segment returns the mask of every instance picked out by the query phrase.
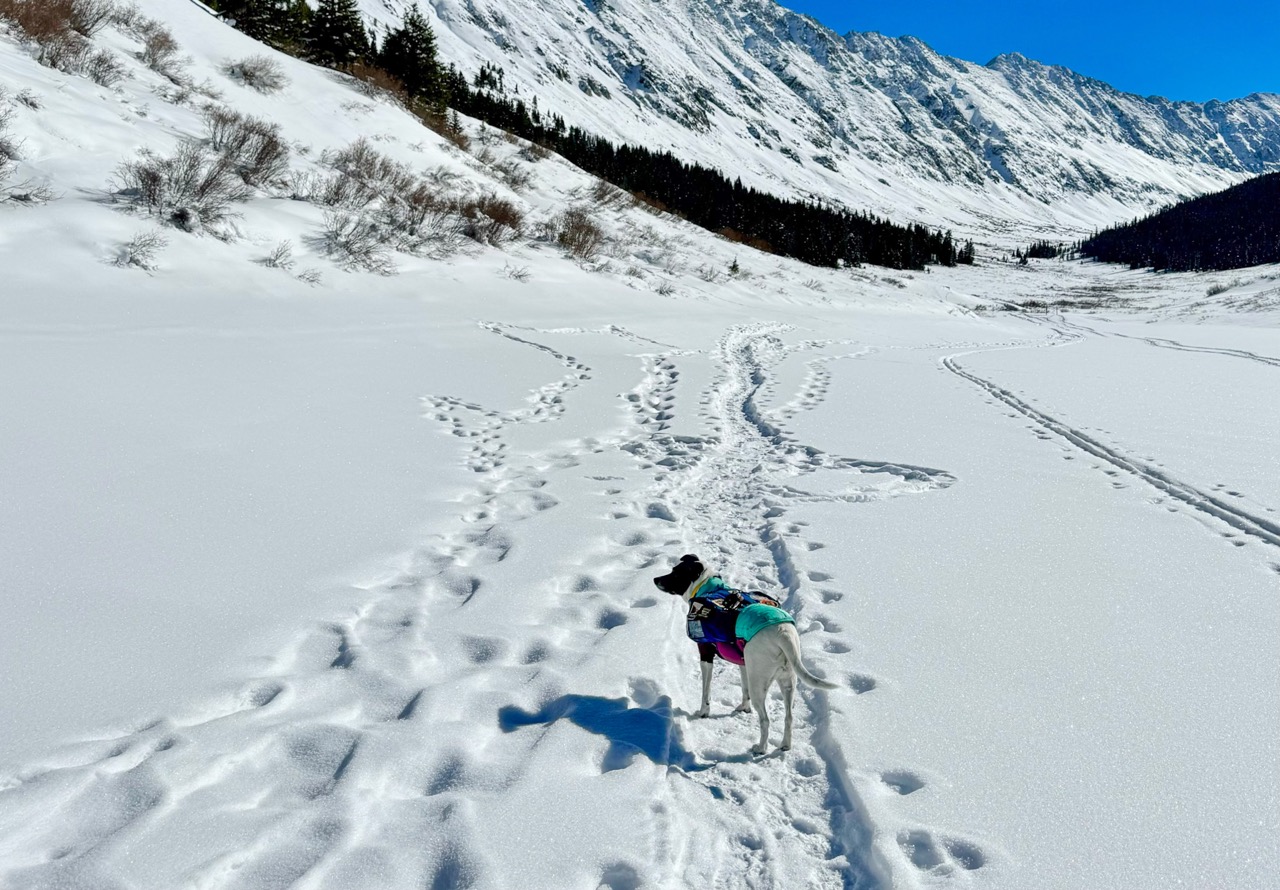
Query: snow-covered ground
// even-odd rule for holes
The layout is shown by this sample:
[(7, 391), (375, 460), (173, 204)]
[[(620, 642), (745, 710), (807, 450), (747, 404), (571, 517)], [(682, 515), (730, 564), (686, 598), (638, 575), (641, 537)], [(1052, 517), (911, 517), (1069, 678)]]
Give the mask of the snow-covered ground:
[[(495, 172), (519, 147), (478, 137), (468, 155), (339, 79), (286, 60), (289, 89), (261, 97), (218, 73), (221, 62), (259, 49), (188, 4), (149, 0), (143, 9), (170, 22), (197, 81), (208, 78), (229, 103), (279, 122), (294, 147), (294, 169), (321, 169), (320, 154), (363, 135), (400, 162), (512, 198), (529, 214), (528, 234), (500, 248), (469, 246), (443, 259), (397, 253), (395, 277), (340, 271), (315, 239), (323, 210), (267, 188), (221, 238), (173, 231), (152, 272), (112, 265), (122, 242), (155, 224), (104, 200), (112, 171), (141, 145), (162, 152), (202, 132), (196, 112), (133, 59), (130, 36), (111, 29), (98, 39), (132, 67), (115, 91), (39, 67), (10, 41), (0, 42), (0, 74), (24, 149), (19, 176), (47, 179), (61, 197), (44, 207), (0, 206), (0, 604), (0, 886), (18, 888), (454, 888), (829, 887), (1130, 888), (1275, 886), (1280, 869), (1280, 493), (1272, 471), (1280, 377), (1278, 270), (1163, 276), (1054, 261), (914, 273), (815, 269), (757, 254), (637, 207), (594, 207), (610, 238), (596, 261), (576, 261), (537, 235), (537, 223), (589, 194), (590, 179), (555, 159), (519, 161), (532, 181), (513, 192)], [(698, 694), (697, 650), (684, 636), (682, 608), (650, 583), (681, 553), (698, 552), (735, 584), (777, 592), (796, 615), (808, 664), (841, 688), (800, 693), (794, 750), (751, 758), (754, 718), (734, 715), (736, 671), (717, 669), (711, 720), (689, 719)], [(323, 279), (314, 286), (260, 262), (284, 238)], [(1049, 311), (1000, 309), (1034, 300)]]

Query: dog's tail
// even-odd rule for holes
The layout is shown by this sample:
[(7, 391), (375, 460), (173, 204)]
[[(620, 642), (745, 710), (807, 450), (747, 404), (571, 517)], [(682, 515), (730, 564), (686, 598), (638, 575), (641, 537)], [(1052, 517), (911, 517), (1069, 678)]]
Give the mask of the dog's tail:
[(831, 690), (838, 688), (837, 684), (832, 683), (816, 676), (807, 670), (801, 659), (799, 635), (795, 628), (794, 624), (781, 625), (784, 629), (780, 646), (781, 651), (793, 669), (798, 678), (811, 687)]

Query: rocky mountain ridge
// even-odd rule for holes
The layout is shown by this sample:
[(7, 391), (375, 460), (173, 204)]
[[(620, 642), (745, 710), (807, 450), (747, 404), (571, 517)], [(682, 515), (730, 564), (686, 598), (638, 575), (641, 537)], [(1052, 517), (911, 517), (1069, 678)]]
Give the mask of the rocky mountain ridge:
[[(433, 0), (428, 8), (443, 58), (472, 73), (486, 63), (502, 68), (504, 89), (610, 139), (647, 145), (742, 176), (744, 182), (778, 192), (814, 195), (891, 216), (975, 230), (990, 237), (1081, 233), (1280, 168), (1280, 95), (1266, 94), (1202, 104), (1128, 94), (1062, 67), (1041, 64), (1014, 53), (999, 56), (985, 66), (941, 55), (918, 40), (855, 32), (842, 37), (809, 17), (764, 0), (545, 0), (535, 6), (506, 0)], [(365, 12), (380, 23), (397, 23), (405, 0), (366, 0)]]

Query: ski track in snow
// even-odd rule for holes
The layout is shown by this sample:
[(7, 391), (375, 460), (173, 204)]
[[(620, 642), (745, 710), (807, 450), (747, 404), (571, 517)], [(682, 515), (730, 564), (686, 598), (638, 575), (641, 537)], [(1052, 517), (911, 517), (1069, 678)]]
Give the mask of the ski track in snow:
[[(1280, 548), (1280, 523), (1251, 512), (1175, 477), (1152, 463), (1135, 458), (1032, 406), (992, 381), (966, 370), (958, 361), (963, 356), (992, 350), (977, 350), (941, 358), (941, 365), (949, 371), (977, 386), (999, 401), (1030, 420), (1043, 431), (1041, 438), (1056, 436), (1114, 468), (1103, 470), (1109, 476), (1117, 476), (1116, 470), (1125, 472), (1147, 483), (1164, 494), (1154, 502), (1171, 511), (1178, 509), (1178, 503), (1191, 509), (1192, 515), (1225, 523), (1233, 530)], [(1280, 362), (1247, 351), (1186, 346), (1175, 341), (1115, 334), (1121, 337), (1143, 341), (1158, 347), (1225, 355), (1258, 361), (1269, 364)], [(1096, 336), (1103, 335), (1086, 327), (1070, 324), (1064, 327), (1055, 325), (1053, 339), (1035, 346), (1060, 346), (1078, 342), (1084, 335), (1074, 332), (1083, 331)], [(1123, 488), (1123, 483), (1113, 482), (1114, 487)]]
[(1143, 342), (1155, 347), (1188, 352), (1216, 355), (1244, 359), (1280, 368), (1280, 358), (1262, 355), (1246, 350), (1221, 347), (1209, 347), (1193, 345), (1166, 338), (1142, 337), (1112, 331), (1104, 332), (1073, 322), (1068, 322), (1059, 318), (1054, 323), (1100, 337), (1115, 337)]
[[(600, 769), (624, 768), (643, 753), (654, 765), (647, 862), (607, 862), (597, 880), (604, 887), (689, 886), (720, 888), (889, 887), (903, 868), (933, 878), (982, 867), (985, 854), (969, 840), (912, 828), (881, 845), (829, 716), (853, 700), (849, 693), (800, 689), (792, 752), (750, 757), (756, 718), (746, 714), (685, 722), (670, 700), (696, 697), (697, 651), (673, 620), (655, 658), (635, 665), (628, 701), (575, 694), (543, 671), (609, 656), (603, 646), (640, 611), (667, 604), (656, 596), (626, 597), (681, 552), (695, 551), (734, 583), (780, 592), (801, 629), (807, 659), (820, 673), (851, 647), (825, 606), (842, 597), (828, 576), (800, 569), (793, 553), (823, 546), (805, 539), (803, 523), (786, 520), (788, 504), (821, 501), (854, 504), (943, 488), (955, 480), (942, 470), (831, 455), (795, 441), (779, 421), (822, 402), (830, 356), (812, 360), (797, 396), (774, 413), (757, 403), (774, 366), (791, 353), (832, 344), (820, 341), (784, 346), (784, 325), (753, 324), (727, 330), (710, 357), (718, 369), (698, 406), (705, 436), (672, 435), (682, 352), (615, 328), (554, 332), (616, 336), (640, 348), (641, 376), (614, 431), (551, 452), (515, 458), (503, 438), (510, 425), (558, 421), (573, 390), (592, 379), (591, 367), (536, 341), (539, 332), (489, 323), (485, 329), (521, 347), (544, 351), (564, 367), (563, 376), (531, 391), (522, 407), (504, 412), (443, 395), (424, 398), (424, 412), (465, 442), (461, 459), (478, 477), (449, 533), (431, 538), (384, 577), (367, 584), (369, 598), (349, 615), (305, 631), (262, 675), (188, 713), (159, 718), (122, 735), (73, 743), (0, 780), (0, 879), (5, 888), (177, 886), (223, 888), (428, 886), (432, 888), (501, 886), (485, 856), (477, 811), (564, 769), (561, 750), (545, 750), (544, 741), (563, 718), (611, 741)], [(636, 518), (657, 531), (609, 537), (574, 556), (588, 570), (527, 582), (540, 590), (533, 609), (513, 617), (525, 635), (475, 632), (475, 610), (502, 607), (487, 579), (519, 544), (521, 524), (559, 506), (550, 481), (622, 448), (653, 484), (628, 493), (609, 475), (592, 475), (615, 506), (614, 518)], [(717, 711), (737, 693), (737, 675), (721, 668), (715, 684)], [(904, 770), (878, 779), (902, 795), (922, 788), (922, 780)], [(840, 472), (846, 484), (807, 491), (803, 479), (817, 472)], [(840, 683), (856, 695), (876, 689), (875, 678), (844, 671)], [(544, 705), (533, 713), (512, 702), (532, 687)], [(205, 836), (237, 839), (224, 850), (200, 846)], [(165, 850), (133, 866), (131, 849)], [(648, 728), (631, 737), (617, 721), (637, 721)], [(691, 839), (713, 837), (714, 855)], [(486, 708), (497, 717), (484, 734)]]

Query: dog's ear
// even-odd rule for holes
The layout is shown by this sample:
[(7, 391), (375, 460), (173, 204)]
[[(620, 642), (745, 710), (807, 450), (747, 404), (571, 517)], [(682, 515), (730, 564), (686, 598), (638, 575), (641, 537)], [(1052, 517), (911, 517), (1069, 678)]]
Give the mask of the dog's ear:
[(687, 554), (682, 556), (680, 562), (701, 562), (698, 556), (691, 554)]

